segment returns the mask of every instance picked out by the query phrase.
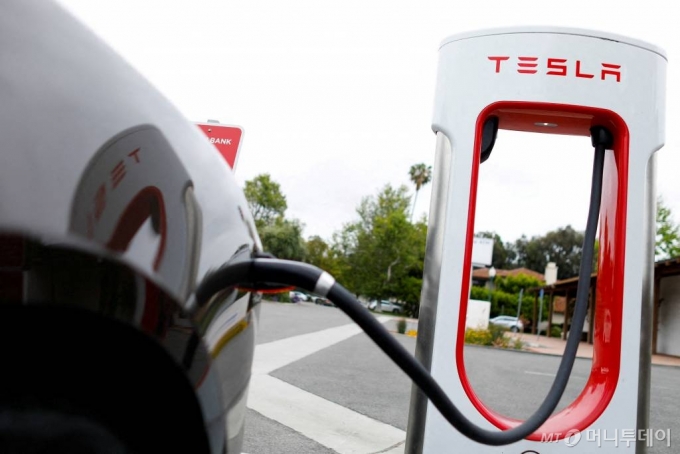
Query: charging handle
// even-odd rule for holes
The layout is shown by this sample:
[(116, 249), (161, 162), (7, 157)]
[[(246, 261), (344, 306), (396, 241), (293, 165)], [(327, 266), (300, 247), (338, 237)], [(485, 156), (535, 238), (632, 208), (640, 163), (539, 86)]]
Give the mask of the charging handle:
[(490, 116), (485, 121), (482, 128), (482, 138), (480, 158), (480, 163), (485, 162), (489, 158), (494, 146), (497, 136), (499, 124), (499, 118), (496, 116)]

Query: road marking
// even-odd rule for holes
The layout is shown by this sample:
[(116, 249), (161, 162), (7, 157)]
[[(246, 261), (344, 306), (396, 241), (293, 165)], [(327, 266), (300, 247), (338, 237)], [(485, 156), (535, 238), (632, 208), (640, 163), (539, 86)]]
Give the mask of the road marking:
[(378, 452), (372, 453), (370, 454), (404, 454), (405, 448), (405, 441), (407, 440), (403, 440), (395, 445), (389, 447), (383, 450)]
[[(268, 418), (295, 430), (304, 436), (341, 454), (364, 454), (369, 453), (404, 454), (405, 432), (388, 424), (376, 420), (294, 386), (268, 374), (278, 369), (363, 332), (355, 323), (292, 337), (256, 346), (248, 402), (248, 407)], [(384, 323), (392, 319), (391, 317), (377, 317), (378, 322)]]
[[(548, 373), (533, 371), (524, 371), (525, 374), (536, 375), (550, 377), (554, 377), (557, 375), (554, 373)], [(571, 375), (570, 378), (585, 380), (586, 380), (586, 377)]]
[[(391, 448), (405, 440), (405, 432), (390, 425), (378, 421), (294, 386), (272, 376), (262, 374), (251, 377), (248, 406), (264, 416), (297, 431), (306, 437), (341, 454), (361, 454), (383, 452), (386, 448), (390, 448), (390, 453), (395, 452)], [(401, 449), (402, 454), (404, 449), (402, 444)]]
[[(254, 352), (253, 374), (267, 374), (310, 355), (363, 332), (355, 323), (296, 336), (263, 344), (257, 345)], [(386, 317), (376, 317), (380, 323), (385, 323), (392, 318)]]
[(524, 371), (525, 374), (536, 375), (544, 376), (553, 377), (556, 375), (552, 373), (547, 373), (531, 371)]

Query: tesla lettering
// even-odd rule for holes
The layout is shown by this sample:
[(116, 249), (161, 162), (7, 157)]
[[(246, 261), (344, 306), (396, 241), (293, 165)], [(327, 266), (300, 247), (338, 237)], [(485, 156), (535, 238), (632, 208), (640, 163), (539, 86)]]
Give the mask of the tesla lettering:
[[(535, 74), (539, 73), (555, 76), (560, 76), (564, 77), (571, 76), (578, 78), (589, 79), (593, 79), (598, 73), (601, 80), (610, 79), (614, 79), (618, 84), (621, 80), (621, 65), (609, 63), (600, 63), (599, 72), (592, 72), (592, 65), (589, 66), (591, 70), (587, 69), (585, 64), (580, 60), (571, 61), (563, 58), (554, 58), (540, 59), (534, 56), (518, 56), (516, 59), (516, 71), (521, 74)], [(511, 56), (488, 56), (487, 58), (494, 63), (494, 68), (496, 74), (508, 70), (504, 62), (510, 60)]]

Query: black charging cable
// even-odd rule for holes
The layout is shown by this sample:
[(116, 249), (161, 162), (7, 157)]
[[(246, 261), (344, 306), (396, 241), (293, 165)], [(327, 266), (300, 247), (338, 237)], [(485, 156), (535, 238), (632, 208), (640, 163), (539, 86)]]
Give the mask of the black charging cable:
[(311, 265), (298, 262), (268, 258), (257, 258), (226, 266), (208, 276), (195, 293), (196, 302), (199, 306), (206, 303), (217, 292), (228, 287), (244, 287), (250, 289), (270, 289), (274, 286), (294, 286), (326, 297), (351, 318), (402, 370), (423, 392), (449, 423), (465, 436), (477, 442), (488, 445), (504, 445), (520, 441), (535, 432), (550, 417), (560, 401), (571, 374), (586, 316), (590, 278), (594, 254), (594, 246), (600, 208), (605, 149), (612, 149), (612, 135), (606, 128), (598, 126), (591, 128), (592, 143), (595, 148), (589, 211), (582, 252), (575, 308), (567, 344), (554, 381), (544, 401), (535, 413), (520, 425), (504, 431), (487, 430), (475, 425), (460, 412), (429, 372), (382, 326), (370, 312), (357, 301), (351, 293), (339, 284), (327, 273)]

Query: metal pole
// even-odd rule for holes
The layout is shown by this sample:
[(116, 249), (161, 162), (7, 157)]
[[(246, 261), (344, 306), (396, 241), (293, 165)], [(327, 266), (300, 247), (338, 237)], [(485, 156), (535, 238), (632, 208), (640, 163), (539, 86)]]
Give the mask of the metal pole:
[(543, 302), (544, 290), (543, 288), (540, 289), (539, 300), (539, 314), (537, 326), (537, 343), (540, 337), (540, 325), (542, 317)]
[(518, 304), (517, 315), (517, 321), (521, 320), (520, 319), (521, 310), (522, 304), (523, 292), (524, 288), (520, 289)]

